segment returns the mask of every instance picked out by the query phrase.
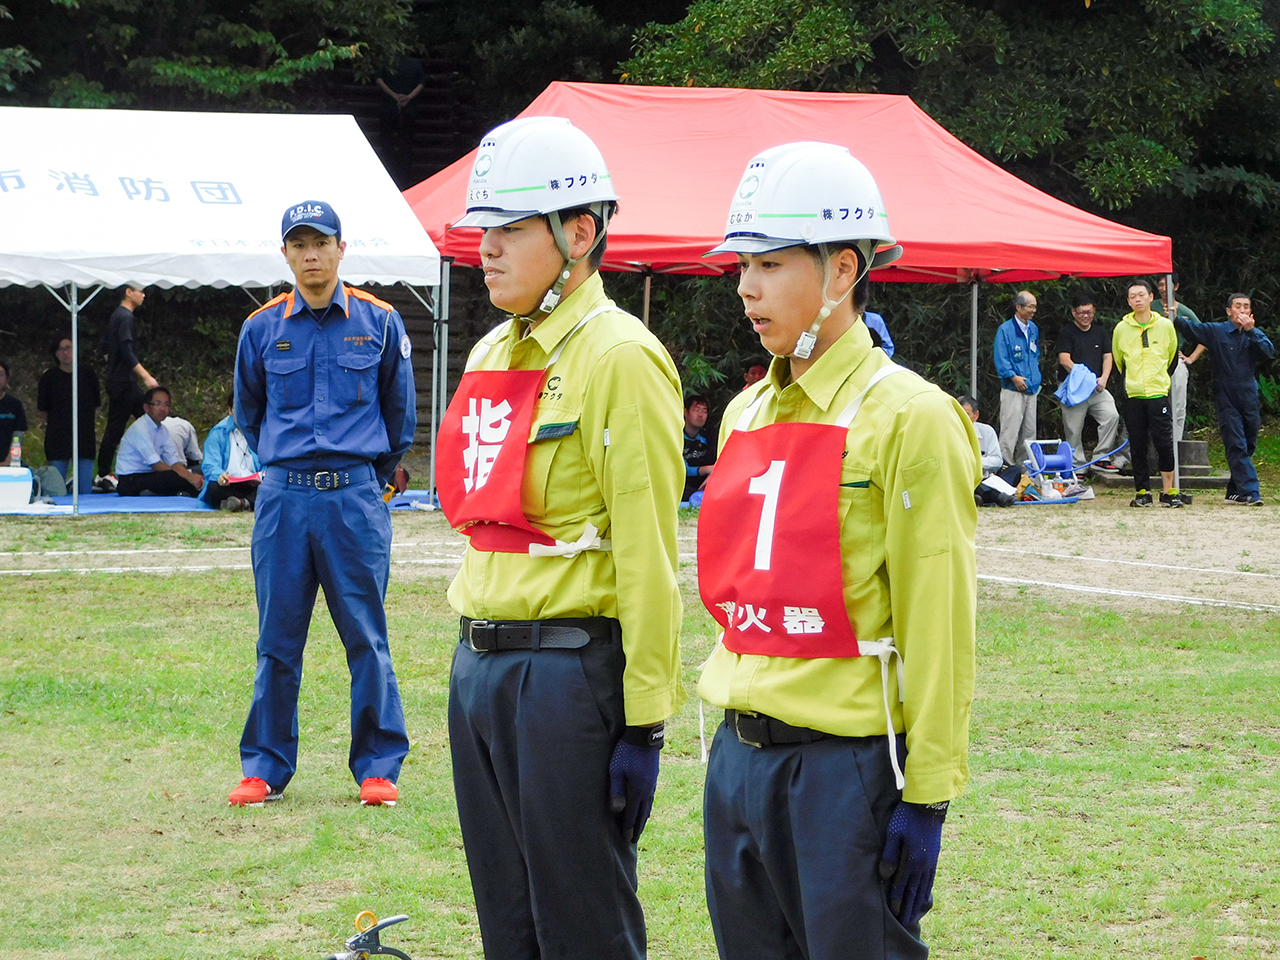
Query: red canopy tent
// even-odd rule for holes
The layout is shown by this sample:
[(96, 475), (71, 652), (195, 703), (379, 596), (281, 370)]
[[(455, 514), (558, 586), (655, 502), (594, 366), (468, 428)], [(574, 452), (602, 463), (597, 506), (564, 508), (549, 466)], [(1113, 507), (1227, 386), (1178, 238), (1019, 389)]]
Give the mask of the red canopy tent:
[[(1019, 283), (1060, 277), (1167, 273), (1171, 267), (1171, 240), (1111, 222), (1055, 199), (1007, 173), (960, 142), (905, 96), (708, 88), (677, 88), (554, 82), (519, 115), (565, 116), (594, 139), (604, 155), (621, 200), (619, 213), (611, 224), (604, 270), (717, 274), (734, 265), (730, 254), (704, 261), (701, 255), (721, 241), (730, 199), (748, 160), (764, 148), (800, 139), (844, 144), (874, 175), (884, 197), (892, 230), (906, 252), (899, 261), (874, 273), (875, 281), (969, 282), (979, 278)], [(470, 267), (478, 264), (479, 230), (447, 230), (462, 214), (474, 151), (403, 194), (443, 255)]]
[[(873, 273), (874, 281), (971, 283), (971, 368), (976, 375), (979, 281), (1022, 283), (1063, 277), (1169, 273), (1172, 240), (1117, 224), (1059, 201), (1000, 169), (952, 136), (906, 96), (720, 88), (681, 88), (554, 82), (519, 115), (567, 117), (594, 140), (604, 155), (621, 201), (610, 227), (604, 270), (718, 275), (734, 268), (734, 256), (701, 257), (722, 239), (730, 200), (747, 162), (762, 149), (792, 141), (815, 140), (845, 145), (874, 175), (884, 197), (892, 232), (905, 251), (902, 259)], [(433, 385), (433, 412), (447, 403), (448, 263), (478, 266), (479, 229), (448, 229), (462, 215), (475, 150), (403, 194), (445, 260)]]

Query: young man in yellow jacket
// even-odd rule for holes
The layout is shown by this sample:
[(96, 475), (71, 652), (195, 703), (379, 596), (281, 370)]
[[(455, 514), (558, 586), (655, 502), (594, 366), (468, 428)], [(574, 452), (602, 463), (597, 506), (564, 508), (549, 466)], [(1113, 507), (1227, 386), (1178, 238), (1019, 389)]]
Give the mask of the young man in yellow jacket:
[(1131, 507), (1148, 507), (1154, 505), (1150, 489), (1149, 440), (1155, 447), (1163, 483), (1162, 506), (1179, 508), (1185, 505), (1174, 483), (1173, 432), (1170, 399), (1171, 369), (1177, 355), (1178, 337), (1172, 321), (1151, 309), (1155, 294), (1153, 286), (1147, 280), (1136, 280), (1129, 286), (1128, 301), (1132, 309), (1119, 323), (1113, 333), (1112, 352), (1116, 370), (1125, 376), (1126, 399), (1124, 414), (1130, 437), (1135, 493)]
[(969, 719), (975, 673), (975, 488), (982, 478), (975, 430), (955, 400), (875, 349), (862, 316), (869, 295), (868, 268), (898, 257), (875, 179), (843, 146), (800, 142), (766, 150), (751, 161), (734, 197), (722, 250), (738, 254), (743, 311), (773, 359), (767, 376), (731, 401), (721, 426), (721, 455), (706, 488), (699, 523), (698, 561), (701, 598), (724, 631), (699, 680), (699, 696), (725, 711), (709, 756), (704, 803), (707, 898), (721, 960), (924, 960), (919, 921), (929, 909), (947, 805), (966, 785)]

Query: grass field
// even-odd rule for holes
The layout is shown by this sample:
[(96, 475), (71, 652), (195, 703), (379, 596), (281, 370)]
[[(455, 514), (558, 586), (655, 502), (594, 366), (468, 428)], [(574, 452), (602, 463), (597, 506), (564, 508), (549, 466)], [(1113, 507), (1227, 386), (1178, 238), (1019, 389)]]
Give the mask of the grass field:
[[(300, 770), (281, 803), (259, 810), (228, 809), (224, 797), (240, 778), (237, 744), (252, 682), (256, 614), (251, 573), (236, 568), (252, 522), (236, 514), (2, 521), (10, 567), (134, 566), (132, 572), (3, 576), (0, 654), (0, 758), (9, 788), (0, 822), (0, 903), (6, 907), (0, 958), (320, 958), (340, 947), (358, 910), (411, 915), (385, 939), (416, 958), (481, 956), (450, 784), (444, 710), (455, 621), (443, 598), (448, 557), (413, 542), (447, 533), (435, 515), (395, 516), (398, 550), (388, 602), (394, 652), (413, 745), (400, 782), (404, 799), (393, 809), (360, 808), (346, 764), (348, 695), (345, 662), (322, 603), (317, 609), (303, 687)], [(1280, 958), (1280, 615), (1262, 611), (1141, 605), (1117, 598), (1058, 595), (985, 582), (980, 586), (979, 683), (974, 712), (971, 788), (951, 809), (927, 936), (936, 956), (963, 958)], [(681, 960), (715, 957), (702, 891), (697, 706), (693, 699), (671, 725), (654, 817), (642, 840), (641, 881), (654, 959)], [(687, 589), (684, 655), (690, 688), (712, 641), (710, 619)], [(1275, 508), (1247, 518), (1257, 538), (1275, 541)], [(203, 571), (155, 573), (191, 557), (224, 558)], [(1280, 576), (1255, 550), (1250, 576)], [(1274, 578), (1258, 590), (1280, 605)], [(1060, 519), (1045, 512), (1046, 542)], [(987, 511), (983, 524), (1012, 523)], [(140, 548), (193, 553), (142, 554)]]

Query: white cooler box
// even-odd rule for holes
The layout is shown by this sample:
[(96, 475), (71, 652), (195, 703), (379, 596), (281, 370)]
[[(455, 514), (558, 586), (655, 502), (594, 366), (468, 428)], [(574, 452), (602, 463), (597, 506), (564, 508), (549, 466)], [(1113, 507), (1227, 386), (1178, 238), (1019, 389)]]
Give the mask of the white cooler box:
[(30, 503), (33, 486), (33, 476), (30, 468), (0, 467), (0, 512), (25, 507)]

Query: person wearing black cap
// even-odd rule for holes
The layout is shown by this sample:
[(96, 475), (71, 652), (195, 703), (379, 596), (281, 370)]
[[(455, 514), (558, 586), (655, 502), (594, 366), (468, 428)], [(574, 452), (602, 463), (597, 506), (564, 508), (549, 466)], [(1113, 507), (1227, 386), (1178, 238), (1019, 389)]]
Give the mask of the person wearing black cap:
[(410, 340), (394, 307), (338, 280), (338, 269), (346, 247), (337, 213), (324, 201), (307, 201), (286, 209), (282, 223), (283, 250), (297, 285), (250, 316), (243, 325), (236, 357), (234, 419), (263, 465), (264, 476), (256, 497), (252, 552), (260, 622), (254, 692), (240, 747), (244, 778), (228, 799), (231, 804), (256, 806), (279, 798), (295, 772), (298, 742), (297, 707), (303, 652), (318, 586), (322, 586), (333, 621), (346, 650), (352, 683), (350, 767), (365, 805), (394, 805), (398, 797), (397, 778), (409, 747), (401, 700), (390, 654), (384, 606), (392, 529), (381, 489), (412, 442), (417, 424)]

